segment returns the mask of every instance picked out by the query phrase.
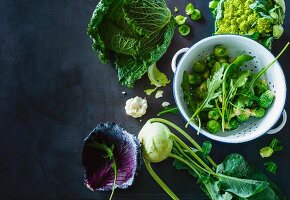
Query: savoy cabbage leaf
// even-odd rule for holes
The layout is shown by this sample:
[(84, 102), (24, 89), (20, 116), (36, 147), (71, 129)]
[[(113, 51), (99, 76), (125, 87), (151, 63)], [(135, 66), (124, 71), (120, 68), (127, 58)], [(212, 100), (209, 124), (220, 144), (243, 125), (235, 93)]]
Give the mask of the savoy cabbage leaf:
[(165, 0), (101, 0), (97, 6), (88, 27), (88, 33), (93, 40), (93, 47), (99, 54), (99, 58), (103, 63), (107, 63), (109, 59), (109, 54), (112, 53), (115, 60), (115, 66), (118, 72), (118, 78), (120, 83), (129, 87), (133, 86), (136, 80), (140, 79), (146, 72), (148, 67), (160, 59), (166, 51), (172, 39), (176, 25), (170, 11), (167, 6)]

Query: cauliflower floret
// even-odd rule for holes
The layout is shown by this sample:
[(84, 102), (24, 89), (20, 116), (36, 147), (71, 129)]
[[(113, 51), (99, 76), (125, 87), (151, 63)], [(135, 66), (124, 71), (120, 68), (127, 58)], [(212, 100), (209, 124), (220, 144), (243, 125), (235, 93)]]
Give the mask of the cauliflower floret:
[(162, 90), (158, 90), (155, 95), (155, 99), (156, 97), (157, 99), (163, 97), (163, 91)]
[(137, 118), (143, 116), (146, 112), (148, 106), (147, 104), (147, 100), (137, 96), (134, 98), (128, 99), (126, 102), (125, 111), (126, 109), (126, 114), (135, 118)]

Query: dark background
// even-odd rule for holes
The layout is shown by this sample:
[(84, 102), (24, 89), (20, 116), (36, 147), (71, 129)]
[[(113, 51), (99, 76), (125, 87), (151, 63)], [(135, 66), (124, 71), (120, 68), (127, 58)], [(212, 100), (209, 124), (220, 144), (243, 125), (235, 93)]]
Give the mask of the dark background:
[[(92, 42), (86, 34), (87, 24), (98, 1), (94, 0), (40, 0), (36, 1), (28, 0), (0, 0), (0, 7), (0, 169), (0, 198), (77, 198), (108, 199), (109, 192), (91, 192), (83, 184), (83, 172), (81, 162), (82, 141), (99, 122), (112, 121), (120, 124), (129, 132), (136, 135), (147, 119), (156, 116), (157, 112), (161, 110), (161, 103), (166, 100), (174, 104), (171, 85), (166, 87), (164, 98), (157, 100), (153, 97), (148, 97), (149, 108), (147, 113), (141, 122), (126, 115), (124, 108), (126, 100), (137, 95), (145, 97), (143, 90), (149, 86), (149, 82), (146, 76), (138, 82), (132, 90), (118, 85), (116, 73), (111, 64), (104, 65), (99, 62), (96, 54), (91, 48)], [(250, 163), (273, 179), (290, 200), (289, 182), (290, 178), (290, 138), (288, 134), (289, 122), (284, 129), (275, 136), (283, 141), (284, 150), (277, 153), (270, 159), (262, 159), (259, 154), (259, 149), (269, 144), (273, 136), (267, 135), (250, 142), (241, 144), (226, 144), (213, 142), (212, 156), (217, 163), (221, 162), (226, 155), (236, 152), (241, 153)], [(202, 11), (203, 19), (198, 22), (187, 21), (191, 27), (191, 35), (182, 38), (177, 32), (166, 54), (158, 63), (159, 70), (164, 71), (172, 80), (173, 75), (170, 70), (171, 59), (175, 52), (181, 48), (190, 46), (201, 39), (211, 35), (213, 28), (213, 21), (208, 6), (208, 1), (196, 0), (193, 4)], [(171, 167), (172, 161), (168, 160), (153, 167), (173, 191), (183, 199), (207, 199), (196, 183), (187, 173), (177, 171)], [(143, 166), (133, 185), (126, 190), (116, 189), (114, 199), (170, 199), (149, 175)], [(274, 43), (273, 52), (276, 56), (289, 39), (290, 35), (289, 13), (285, 20), (285, 32), (282, 38)], [(272, 160), (278, 164), (278, 171), (276, 175), (271, 175), (264, 169), (263, 162)], [(288, 67), (289, 55), (289, 49), (280, 60), (287, 79), (290, 74)], [(168, 1), (170, 9), (177, 5), (182, 15), (186, 4), (193, 1), (172, 1)], [(185, 124), (181, 116), (168, 116), (164, 117), (169, 119), (181, 126)], [(195, 131), (188, 129), (193, 138), (200, 143), (207, 139), (202, 136), (197, 136)], [(289, 100), (285, 107), (289, 114)], [(126, 91), (128, 95), (122, 95), (121, 91)], [(290, 2), (286, 1), (287, 7), (290, 8)]]

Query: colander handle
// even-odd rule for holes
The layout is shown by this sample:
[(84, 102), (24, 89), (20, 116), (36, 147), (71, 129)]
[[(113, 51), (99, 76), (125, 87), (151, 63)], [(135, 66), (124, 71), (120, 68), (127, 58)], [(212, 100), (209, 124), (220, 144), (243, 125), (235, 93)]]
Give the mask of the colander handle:
[(282, 119), (283, 117), (281, 124), (277, 127), (268, 131), (267, 134), (274, 134), (280, 131), (285, 125), (287, 121), (287, 111), (286, 113), (285, 108), (282, 113)]
[(173, 57), (171, 64), (171, 66), (173, 73), (175, 73), (177, 68), (176, 63), (177, 65), (176, 61), (179, 55), (188, 51), (190, 49), (188, 48), (183, 48), (179, 50), (178, 50)]

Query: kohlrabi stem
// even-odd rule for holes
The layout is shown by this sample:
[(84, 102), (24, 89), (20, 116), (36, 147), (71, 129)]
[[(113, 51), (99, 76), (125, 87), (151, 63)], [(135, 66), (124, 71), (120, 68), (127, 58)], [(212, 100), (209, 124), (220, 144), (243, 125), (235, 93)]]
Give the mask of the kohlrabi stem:
[(116, 186), (117, 172), (117, 168), (116, 163), (114, 158), (113, 160), (112, 167), (114, 171), (114, 181), (112, 190), (109, 200), (113, 200), (112, 199)]
[(185, 164), (193, 170), (198, 176), (199, 177), (200, 177), (200, 173), (198, 171), (194, 166), (193, 164), (192, 166), (192, 164), (181, 157), (177, 155), (171, 153), (169, 156), (170, 157), (178, 160)]
[[(200, 167), (197, 163), (190, 158), (181, 148), (178, 143), (174, 140), (174, 144), (177, 148), (178, 150), (177, 154), (178, 152), (179, 155), (176, 156), (179, 156), (180, 155), (180, 152), (189, 162), (194, 163), (192, 164), (198, 167)], [(198, 175), (199, 177), (199, 172), (197, 172), (194, 170)]]
[[(194, 141), (188, 134), (176, 125), (173, 123), (167, 120), (160, 118), (153, 118), (147, 121), (151, 123), (154, 122), (160, 122), (166, 124), (170, 126), (176, 130), (186, 138), (190, 143), (194, 145), (194, 147), (198, 149), (198, 150), (202, 152), (202, 149), (199, 144)], [(211, 163), (214, 168), (216, 168), (217, 164), (208, 156), (207, 155), (207, 160)]]
[(146, 167), (150, 174), (159, 185), (173, 200), (179, 200), (179, 198), (175, 195), (173, 191), (171, 191), (168, 187), (160, 178), (154, 171), (151, 166), (151, 165), (147, 160), (143, 159)]
[(195, 152), (193, 152), (191, 148), (187, 146), (184, 142), (175, 135), (173, 134), (171, 134), (171, 137), (173, 137), (173, 139), (179, 143), (182, 147), (186, 149), (189, 153), (190, 154), (206, 169), (211, 172), (214, 173), (212, 169), (201, 159), (199, 157)]

